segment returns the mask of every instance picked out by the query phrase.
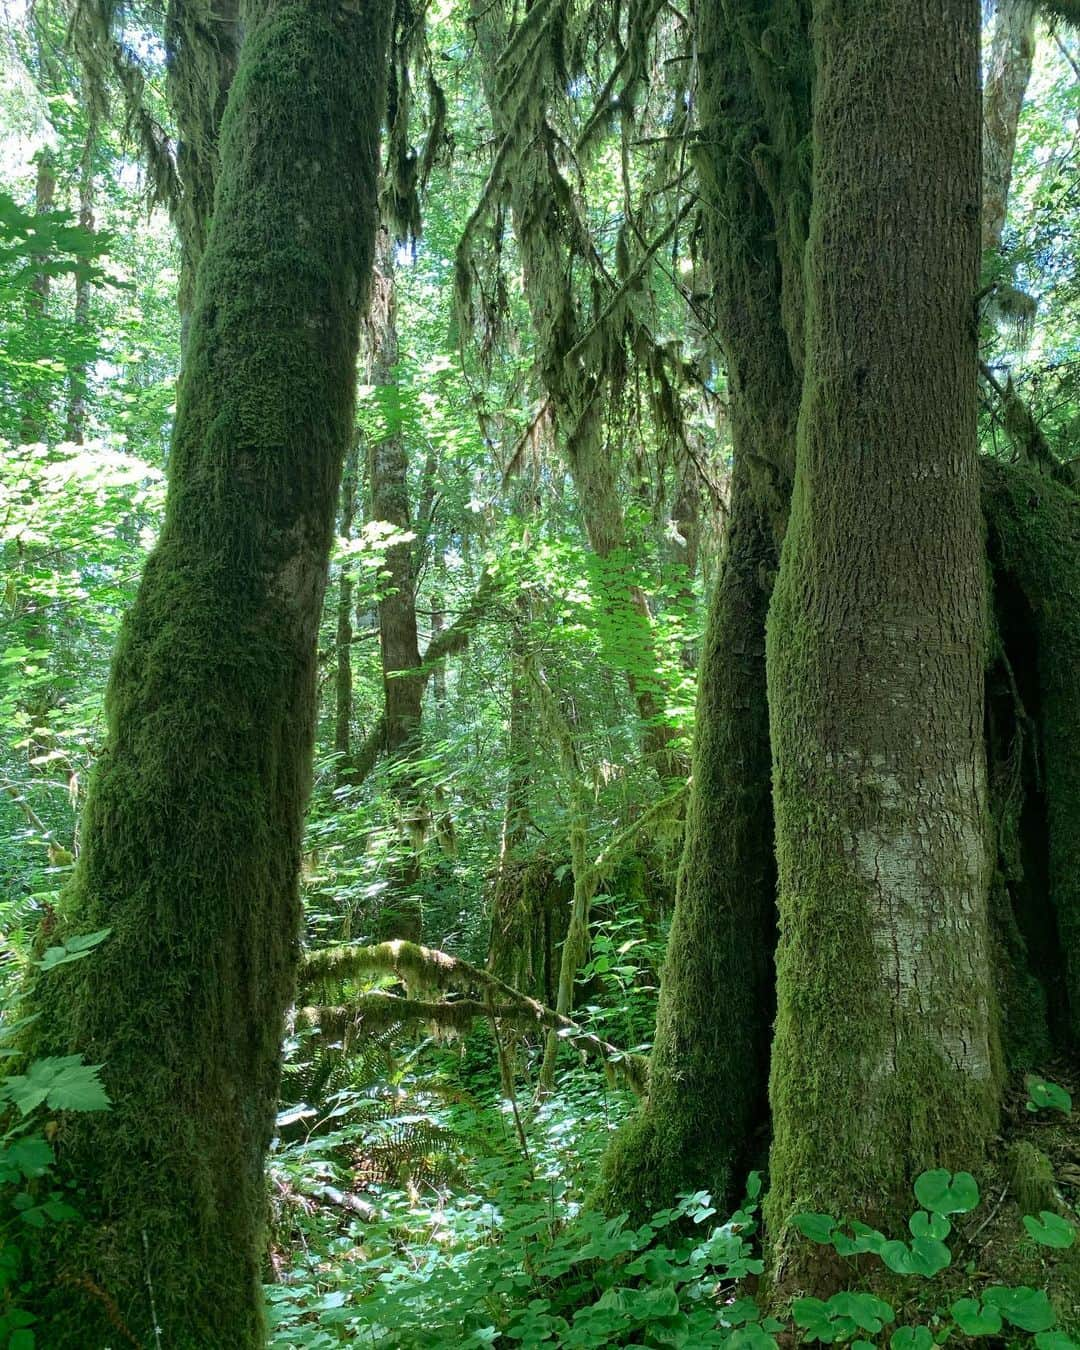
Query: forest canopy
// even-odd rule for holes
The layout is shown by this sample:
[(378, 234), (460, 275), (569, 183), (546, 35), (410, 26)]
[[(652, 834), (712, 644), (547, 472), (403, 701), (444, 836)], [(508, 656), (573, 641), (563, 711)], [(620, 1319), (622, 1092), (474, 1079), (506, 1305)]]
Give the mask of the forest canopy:
[(1080, 1074), (1080, 8), (1069, 0), (603, 0), (6, 0), (0, 17), (0, 1350), (536, 1346), (920, 1349), (977, 1339), (1054, 1350), (1080, 1346), (1080, 1140), (1071, 1109)]

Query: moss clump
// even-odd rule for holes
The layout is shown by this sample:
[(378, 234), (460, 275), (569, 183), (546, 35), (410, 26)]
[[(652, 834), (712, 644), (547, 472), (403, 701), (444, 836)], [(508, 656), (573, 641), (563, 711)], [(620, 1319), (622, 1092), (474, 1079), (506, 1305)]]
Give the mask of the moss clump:
[(379, 132), (390, 4), (346, 7), (334, 0), (250, 5), (247, 38), (224, 120), (215, 213), (202, 262), (177, 415), (165, 525), (117, 647), (107, 699), (108, 735), (87, 802), (81, 857), (62, 903), (58, 937), (108, 926), (113, 933), (90, 960), (65, 967), (30, 991), (28, 1004), (40, 1015), (27, 1034), (27, 1057), (79, 1051), (103, 1069), (115, 1108), (109, 1113), (62, 1120), (56, 1150), (83, 1221), (39, 1253), (33, 1272), (36, 1333), (53, 1350), (95, 1350), (123, 1338), (185, 1350), (261, 1347), (265, 1216), (263, 1158), (272, 1133), (284, 1012), (293, 992), (300, 917), (297, 877), (313, 728), (315, 646), (341, 463), (351, 435), (356, 347), (373, 248)]
[(1038, 1215), (1041, 1211), (1056, 1209), (1054, 1172), (1050, 1159), (1030, 1140), (1022, 1139), (1014, 1142), (1006, 1149), (1004, 1161), (1009, 1189), (1023, 1215)]

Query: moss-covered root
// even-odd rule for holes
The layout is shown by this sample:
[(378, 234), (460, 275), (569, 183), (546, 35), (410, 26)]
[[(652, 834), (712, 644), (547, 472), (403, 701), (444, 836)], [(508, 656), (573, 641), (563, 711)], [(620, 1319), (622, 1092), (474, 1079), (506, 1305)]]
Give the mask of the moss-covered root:
[(246, 41), (224, 119), (215, 215), (200, 271), (175, 433), (166, 521), (116, 651), (107, 700), (108, 734), (86, 810), (83, 852), (61, 908), (61, 934), (111, 927), (112, 935), (91, 958), (44, 977), (29, 999), (38, 1016), (24, 1046), (29, 1057), (78, 1051), (103, 1066), (114, 1110), (63, 1118), (56, 1142), (60, 1164), (83, 1220), (38, 1253), (32, 1275), (37, 1340), (55, 1350), (135, 1343), (179, 1350), (243, 1350), (264, 1345), (261, 1288), (265, 1241), (263, 1160), (272, 1132), (284, 1011), (292, 994), (298, 950), (298, 861), (313, 730), (315, 645), (341, 462), (351, 436), (358, 319), (366, 294), (374, 240), (377, 162), (390, 0), (281, 0), (249, 5)]
[(1080, 1043), (1080, 678), (1080, 495), (1031, 466), (987, 460), (982, 465), (983, 507), (987, 522), (990, 558), (999, 606), (1008, 605), (1008, 626), (1001, 624), (1016, 693), (1027, 705), (1020, 716), (1029, 719), (1041, 801), (1026, 804), (1046, 812), (1043, 821), (1020, 820), (1020, 828), (1028, 841), (1035, 837), (1046, 857), (1021, 856), (1022, 865), (1034, 875), (1025, 879), (1025, 892), (1049, 890), (1050, 907), (1040, 909), (1024, 903), (1015, 917), (1026, 939), (1029, 954), (1048, 998), (1053, 1032), (1074, 1048)]
[(764, 671), (764, 621), (775, 554), (771, 533), (740, 472), (734, 492), (727, 553), (709, 615), (701, 671), (693, 777), (676, 906), (663, 973), (647, 1104), (616, 1138), (605, 1160), (599, 1202), (612, 1212), (628, 1210), (637, 1218), (671, 1202), (680, 1190), (706, 1188), (720, 1205), (738, 1195), (754, 1134), (765, 1113), (775, 890), (769, 786), (770, 757)]
[(987, 605), (976, 439), (976, 341), (969, 315), (978, 272), (979, 158), (978, 7), (973, 0), (896, 0), (888, 6), (819, 0), (814, 4), (814, 197), (806, 256), (807, 346), (792, 510), (769, 617), (767, 644), (780, 912), (776, 1020), (770, 1088), (774, 1131), (766, 1214), (779, 1276), (806, 1289), (820, 1282), (809, 1244), (785, 1241), (791, 1213), (810, 1209), (885, 1222), (906, 1214), (913, 1176), (928, 1166), (977, 1166), (996, 1127), (1000, 1073), (987, 918), (989, 875), (983, 692)]

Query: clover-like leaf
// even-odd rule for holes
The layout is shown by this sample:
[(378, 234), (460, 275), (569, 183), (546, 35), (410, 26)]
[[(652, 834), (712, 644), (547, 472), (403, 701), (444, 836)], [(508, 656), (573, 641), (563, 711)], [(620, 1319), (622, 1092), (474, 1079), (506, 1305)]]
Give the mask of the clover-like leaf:
[(1075, 1225), (1051, 1211), (1041, 1211), (1038, 1218), (1028, 1215), (1023, 1216), (1023, 1224), (1028, 1233), (1037, 1243), (1051, 1248), (1065, 1249), (1073, 1245), (1076, 1235)]
[(1026, 1080), (1029, 1098), (1026, 1104), (1028, 1110), (1033, 1112), (1042, 1109), (1057, 1109), (1067, 1115), (1071, 1113), (1072, 1106), (1070, 1094), (1058, 1084), (1030, 1075)]
[(833, 1233), (837, 1226), (837, 1221), (829, 1215), (810, 1212), (795, 1214), (791, 1221), (792, 1225), (805, 1237), (811, 1241), (820, 1244), (828, 1244), (832, 1241)]
[(970, 1298), (961, 1298), (952, 1304), (949, 1311), (961, 1332), (969, 1336), (996, 1335), (1002, 1330), (1002, 1320), (1000, 1312), (993, 1306), (983, 1307), (978, 1300)]
[(974, 1209), (979, 1201), (979, 1189), (974, 1177), (968, 1172), (950, 1173), (943, 1168), (922, 1173), (915, 1181), (914, 1190), (916, 1198), (925, 1209), (933, 1214), (967, 1213)]
[(909, 1218), (909, 1229), (913, 1236), (931, 1238), (941, 1241), (948, 1237), (951, 1230), (950, 1220), (942, 1213), (929, 1213), (924, 1210), (917, 1210)]
[(926, 1326), (905, 1326), (897, 1329), (890, 1338), (890, 1344), (891, 1350), (934, 1350), (935, 1343), (932, 1334)]
[(984, 1303), (998, 1309), (1004, 1319), (1017, 1328), (1034, 1333), (1046, 1331), (1054, 1326), (1056, 1316), (1045, 1292), (1025, 1286), (1008, 1287), (1004, 1286), (993, 1286), (984, 1291)]

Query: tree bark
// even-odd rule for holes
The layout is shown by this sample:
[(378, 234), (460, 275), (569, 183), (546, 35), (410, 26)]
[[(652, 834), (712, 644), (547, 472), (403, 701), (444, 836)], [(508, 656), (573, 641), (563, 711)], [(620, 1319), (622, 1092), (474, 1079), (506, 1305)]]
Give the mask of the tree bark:
[(1006, 219), (1019, 117), (1030, 78), (1035, 50), (1035, 0), (997, 0), (993, 35), (983, 95), (983, 144), (982, 246), (984, 253), (999, 248)]
[(56, 1350), (117, 1344), (117, 1318), (132, 1339), (187, 1350), (240, 1350), (264, 1345), (262, 1301), (266, 1201), (262, 1162), (272, 1134), (284, 1015), (293, 993), (301, 924), (298, 881), (303, 809), (309, 786), (315, 702), (315, 647), (343, 455), (352, 433), (358, 324), (368, 289), (376, 219), (376, 187), (390, 4), (271, 0), (250, 6), (242, 59), (225, 114), (214, 216), (201, 264), (176, 421), (165, 523), (117, 647), (107, 696), (108, 734), (87, 803), (81, 857), (62, 902), (59, 938), (108, 926), (113, 932), (93, 958), (40, 978), (29, 998), (39, 1017), (27, 1033), (27, 1056), (79, 1052), (101, 1064), (115, 1105), (109, 1114), (65, 1116), (56, 1143), (64, 1175), (78, 1182), (82, 1223), (41, 1254), (33, 1269), (38, 1336)]
[(873, 1221), (908, 1207), (912, 1177), (926, 1167), (976, 1164), (996, 1126), (999, 1070), (987, 925), (988, 852), (985, 755), (982, 728), (987, 605), (976, 448), (976, 336), (972, 313), (979, 265), (979, 9), (977, 0), (900, 0), (887, 7), (823, 0), (814, 9), (814, 199), (807, 253), (807, 348), (792, 512), (769, 618), (767, 656), (779, 876), (780, 932), (771, 1088), (774, 1134), (767, 1215), (784, 1271), (798, 1272), (809, 1244), (784, 1249), (784, 1225), (794, 1211), (820, 1210)]

